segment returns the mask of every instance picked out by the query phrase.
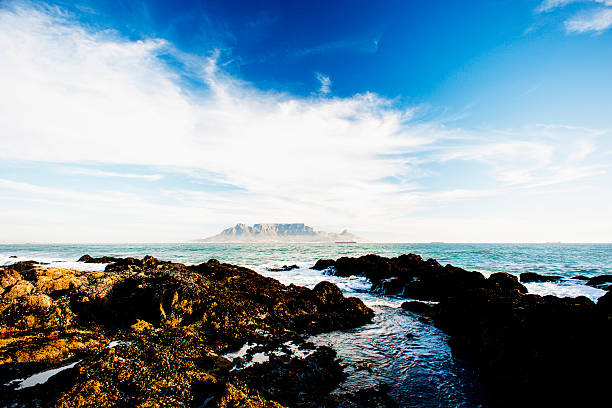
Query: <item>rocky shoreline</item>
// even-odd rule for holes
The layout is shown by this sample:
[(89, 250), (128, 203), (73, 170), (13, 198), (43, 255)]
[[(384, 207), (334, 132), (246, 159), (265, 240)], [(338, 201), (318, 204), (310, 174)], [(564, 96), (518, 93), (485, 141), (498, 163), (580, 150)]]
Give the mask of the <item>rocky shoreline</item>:
[[(100, 273), (48, 267), (32, 262), (22, 262), (0, 268), (0, 406), (126, 406), (282, 407), (352, 406), (357, 407), (394, 406), (383, 389), (369, 389), (350, 394), (329, 394), (344, 378), (343, 369), (332, 348), (311, 346), (303, 340), (306, 336), (327, 331), (349, 329), (369, 322), (374, 314), (360, 299), (344, 297), (338, 287), (328, 282), (322, 282), (312, 289), (292, 285), (286, 286), (247, 269), (213, 260), (193, 266), (161, 261), (149, 256), (141, 259), (117, 258)], [(249, 350), (244, 356), (229, 360), (222, 355), (239, 349), (246, 344), (255, 344), (259, 349), (278, 350), (266, 360), (253, 365), (255, 351)], [(85, 257), (85, 262), (98, 262), (95, 258)], [(298, 349), (306, 352), (296, 356)]]
[[(334, 349), (309, 343), (306, 338), (315, 334), (358, 327), (371, 321), (374, 313), (359, 299), (344, 296), (337, 286), (324, 280), (311, 289), (282, 283), (247, 269), (214, 260), (191, 266), (159, 260), (148, 255), (142, 259), (82, 256), (80, 262), (108, 264), (103, 272), (56, 268), (30, 261), (0, 267), (0, 406), (60, 407), (85, 406), (308, 407), (396, 407), (384, 385), (342, 394), (336, 388), (347, 377)], [(566, 298), (528, 294), (523, 282), (554, 282), (562, 278), (528, 273), (517, 277), (502, 272), (486, 276), (410, 254), (391, 259), (375, 255), (319, 261), (312, 267), (340, 277), (363, 276), (371, 282), (371, 292), (407, 298), (401, 308), (444, 331), (455, 356), (470, 363), (479, 374), (493, 407), (593, 405), (600, 401), (610, 376), (604, 373), (612, 359), (612, 296), (609, 292), (594, 303), (586, 297)], [(595, 277), (576, 276), (588, 285), (609, 290), (610, 275)], [(285, 265), (271, 270), (291, 271), (296, 265)]]
[[(528, 294), (526, 289), (515, 276), (504, 273), (495, 273), (487, 278), (479, 272), (468, 271), (449, 265), (443, 266), (432, 259), (424, 260), (418, 255), (410, 254), (391, 259), (369, 254), (358, 258), (340, 258), (336, 260), (319, 260), (313, 267), (340, 276), (365, 276), (372, 284), (372, 291), (414, 299), (403, 303), (404, 309), (431, 317), (435, 325), (449, 335), (449, 344), (457, 357), (470, 361), (477, 370), (494, 406), (508, 407), (521, 406), (594, 406), (600, 404), (610, 379), (608, 368), (612, 360), (612, 293), (608, 292), (595, 303), (586, 297), (566, 298)], [(609, 289), (610, 275), (597, 277), (575, 277), (592, 286)], [(562, 278), (523, 273), (521, 281), (557, 281)]]

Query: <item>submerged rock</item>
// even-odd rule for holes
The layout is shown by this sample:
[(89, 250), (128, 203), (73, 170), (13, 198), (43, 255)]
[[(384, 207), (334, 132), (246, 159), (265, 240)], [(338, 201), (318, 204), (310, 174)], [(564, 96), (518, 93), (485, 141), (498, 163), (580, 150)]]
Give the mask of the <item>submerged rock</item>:
[(524, 283), (535, 282), (557, 282), (563, 279), (561, 276), (547, 275), (542, 275), (532, 272), (520, 273), (520, 281)]
[(288, 271), (299, 268), (299, 266), (294, 264), (295, 265), (283, 265), (282, 267), (278, 268), (267, 268), (268, 271), (279, 272), (284, 271)]
[[(374, 313), (357, 298), (344, 298), (338, 286), (323, 281), (312, 290), (294, 285), (287, 286), (248, 269), (213, 261), (193, 266), (161, 261), (148, 255), (144, 259), (125, 258), (108, 265), (103, 273), (44, 267), (32, 263), (0, 268), (2, 287), (0, 299), (0, 384), (0, 405), (85, 406), (203, 406), (227, 406), (280, 407), (275, 399), (280, 398), (296, 407), (292, 396), (302, 395), (260, 386), (254, 388), (236, 383), (240, 370), (230, 375), (232, 363), (217, 354), (237, 349), (247, 342), (276, 343), (326, 331), (352, 328), (370, 321)], [(69, 367), (42, 384), (20, 389), (14, 380), (57, 367)], [(324, 370), (316, 375), (306, 373), (310, 363), (297, 361), (294, 368), (303, 388), (312, 387)]]

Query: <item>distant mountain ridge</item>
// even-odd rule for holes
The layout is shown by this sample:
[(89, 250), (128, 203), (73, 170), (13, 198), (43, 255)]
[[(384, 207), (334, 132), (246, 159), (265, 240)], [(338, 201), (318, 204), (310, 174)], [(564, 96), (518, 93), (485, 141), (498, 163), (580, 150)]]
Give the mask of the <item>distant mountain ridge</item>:
[(303, 223), (267, 223), (255, 224), (251, 226), (239, 223), (234, 226), (224, 230), (219, 234), (208, 238), (195, 240), (197, 242), (220, 243), (237, 243), (260, 242), (354, 242), (361, 241), (361, 238), (345, 230), (340, 233), (330, 233), (322, 231), (315, 231), (312, 227), (308, 226)]

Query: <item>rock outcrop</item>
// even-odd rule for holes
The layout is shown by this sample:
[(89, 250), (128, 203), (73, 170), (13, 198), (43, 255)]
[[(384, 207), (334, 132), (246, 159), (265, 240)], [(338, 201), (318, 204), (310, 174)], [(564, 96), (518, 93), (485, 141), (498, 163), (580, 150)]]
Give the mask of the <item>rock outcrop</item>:
[(593, 406), (609, 378), (600, 370), (612, 362), (610, 314), (603, 313), (610, 310), (603, 297), (596, 305), (586, 297), (566, 298), (525, 294), (501, 294), (485, 289), (474, 289), (441, 301), (436, 308), (435, 317), (436, 324), (451, 336), (451, 344), (456, 354), (471, 361), (478, 369), (481, 380), (490, 392), (496, 405), (505, 407), (524, 406), (527, 400), (530, 406)]
[[(289, 340), (299, 344), (305, 335), (355, 327), (370, 321), (374, 313), (357, 298), (345, 298), (336, 286), (324, 281), (311, 290), (293, 285), (285, 286), (273, 279), (264, 277), (251, 270), (213, 260), (193, 266), (161, 261), (147, 255), (144, 259), (125, 258), (108, 265), (102, 273), (20, 264), (0, 268), (0, 390), (0, 405), (38, 406), (203, 406), (232, 407), (237, 406), (267, 407), (306, 406), (308, 392), (323, 381), (332, 387), (339, 381), (338, 363), (328, 349), (315, 349), (312, 356), (294, 360), (290, 364), (298, 382), (275, 377), (273, 373), (285, 373), (274, 360), (231, 372), (233, 363), (219, 355), (239, 348), (246, 343), (280, 344)], [(54, 368), (66, 368), (42, 384), (26, 386), (18, 380)], [(253, 373), (268, 373), (265, 377)]]
[(469, 271), (450, 265), (443, 266), (433, 259), (423, 260), (419, 255), (410, 254), (392, 258), (387, 258), (376, 255), (367, 255), (356, 258), (343, 257), (336, 260), (318, 260), (313, 269), (325, 269), (333, 267), (331, 273), (338, 276), (365, 276), (372, 284), (372, 291), (390, 295), (397, 295), (412, 299), (438, 301), (474, 288), (484, 288), (503, 291), (508, 290), (523, 293), (528, 292), (515, 276), (503, 273), (495, 273), (487, 279), (481, 273)]
[(105, 256), (95, 258), (89, 255), (90, 254), (85, 254), (77, 260), (77, 262), (92, 263), (110, 263), (118, 261), (122, 259), (120, 258)]
[[(411, 254), (392, 258), (369, 255), (356, 258), (341, 258), (337, 260), (320, 260), (314, 265), (317, 270), (329, 269), (330, 273), (342, 276), (363, 276), (371, 281), (373, 291), (416, 299), (402, 303), (402, 308), (408, 311), (429, 316), (435, 324), (449, 335), (449, 343), (456, 355), (471, 362), (479, 372), (481, 381), (490, 393), (494, 405), (502, 407), (529, 406), (596, 406), (609, 379), (605, 371), (612, 361), (612, 299), (610, 291), (595, 303), (585, 297), (565, 298), (528, 294), (526, 289), (515, 276), (504, 273), (495, 273), (486, 278), (478, 272), (470, 272), (450, 265), (442, 266), (433, 259), (423, 260), (420, 256)], [(523, 274), (521, 281), (549, 281), (557, 279), (535, 274)], [(588, 279), (593, 286), (608, 284), (609, 277), (605, 275)]]

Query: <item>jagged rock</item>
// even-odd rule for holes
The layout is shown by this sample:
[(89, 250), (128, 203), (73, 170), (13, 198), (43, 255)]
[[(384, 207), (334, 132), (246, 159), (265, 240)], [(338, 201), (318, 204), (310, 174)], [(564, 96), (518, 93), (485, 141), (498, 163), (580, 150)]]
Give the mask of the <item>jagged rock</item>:
[(406, 301), (401, 304), (401, 308), (412, 312), (426, 314), (430, 314), (434, 312), (436, 305), (437, 304), (419, 301)]
[(604, 289), (608, 289), (608, 284), (612, 283), (612, 275), (600, 275), (598, 276), (592, 277), (587, 280), (586, 285), (587, 285)]
[(523, 294), (527, 293), (526, 287), (520, 283), (517, 277), (507, 273), (499, 272), (498, 273), (494, 273), (487, 278), (485, 287), (495, 291), (501, 295)]
[(612, 320), (612, 292), (609, 291), (604, 295), (598, 299), (596, 306), (598, 311), (603, 314), (603, 315), (608, 317), (608, 320)]
[(355, 258), (342, 257), (335, 261), (327, 260), (319, 260), (315, 265), (315, 269), (331, 264), (335, 265), (332, 274), (339, 276), (365, 276), (372, 284), (372, 290), (383, 294), (396, 295), (421, 300), (430, 300), (437, 301), (476, 288), (492, 288), (499, 291), (518, 291), (526, 294), (526, 288), (512, 275), (502, 273), (494, 274), (487, 280), (480, 272), (469, 271), (450, 265), (443, 266), (433, 259), (423, 260), (419, 255), (409, 254), (393, 258), (387, 258), (376, 255), (368, 255)]
[(289, 406), (316, 407), (324, 406), (323, 402), (329, 392), (336, 388), (338, 384), (346, 378), (342, 368), (337, 359), (335, 351), (328, 347), (320, 346), (312, 354), (305, 358), (290, 358), (286, 356), (270, 356), (270, 360), (262, 364), (256, 364), (240, 372), (237, 377), (241, 381), (245, 382), (249, 387), (256, 390), (263, 396)]
[[(595, 310), (595, 304), (586, 297), (570, 298), (560, 298), (549, 296), (528, 295), (510, 292), (501, 293), (491, 289), (476, 288), (441, 301), (436, 310), (435, 318), (436, 324), (451, 336), (450, 343), (456, 354), (471, 361), (478, 369), (482, 381), (493, 397), (496, 406), (516, 406), (528, 400), (535, 405), (545, 404), (554, 406), (584, 403), (599, 391), (604, 384), (599, 369), (611, 363), (610, 340), (610, 321)], [(559, 384), (572, 384), (572, 387), (559, 387)]]
[(26, 301), (28, 305), (36, 307), (47, 308), (51, 307), (53, 303), (52, 299), (48, 296), (44, 294), (37, 294), (33, 295), (27, 296)]
[(348, 393), (337, 395), (334, 399), (338, 406), (344, 408), (398, 408), (399, 406), (388, 394), (390, 388), (385, 384), (379, 384), (378, 386), (360, 390), (352, 393)]
[(120, 261), (122, 258), (111, 257), (105, 256), (95, 258), (89, 255), (90, 254), (85, 254), (77, 260), (77, 262), (92, 263), (111, 263)]
[(532, 272), (526, 272), (520, 274), (520, 282), (526, 283), (533, 282), (557, 282), (563, 279), (561, 276), (547, 275), (542, 275)]
[(24, 280), (20, 280), (11, 287), (4, 295), (5, 298), (15, 298), (19, 297), (24, 296), (32, 292), (36, 288), (28, 281)]
[(335, 265), (335, 261), (331, 259), (319, 259), (315, 264), (312, 268), (312, 269), (317, 270), (324, 270)]
[[(228, 382), (232, 363), (216, 354), (237, 349), (247, 342), (278, 344), (310, 334), (355, 327), (371, 320), (374, 313), (357, 298), (344, 298), (338, 286), (323, 281), (312, 290), (294, 285), (285, 286), (276, 280), (262, 276), (251, 270), (213, 260), (192, 266), (162, 261), (149, 256), (142, 259), (127, 258), (108, 265), (103, 273), (44, 267), (33, 264), (0, 267), (0, 274), (7, 288), (0, 295), (0, 406), (12, 405), (75, 406), (91, 405), (102, 406), (201, 406), (206, 400), (221, 406), (248, 404), (264, 407), (281, 407), (273, 399), (283, 393), (268, 389), (272, 399), (262, 403), (258, 391)], [(45, 384), (18, 390), (12, 380), (73, 363), (77, 365), (54, 376)], [(308, 373), (309, 363), (295, 362), (301, 388), (312, 388), (318, 377)]]

